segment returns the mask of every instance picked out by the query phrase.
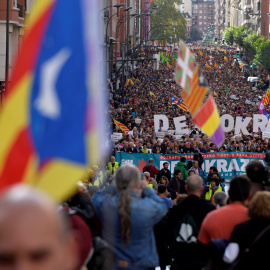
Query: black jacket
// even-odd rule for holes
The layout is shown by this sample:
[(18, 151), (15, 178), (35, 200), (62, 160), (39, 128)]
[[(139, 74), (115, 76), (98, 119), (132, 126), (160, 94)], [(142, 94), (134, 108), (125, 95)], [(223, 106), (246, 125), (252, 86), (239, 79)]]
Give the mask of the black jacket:
[[(171, 233), (181, 218), (182, 218), (188, 213), (192, 216), (199, 230), (205, 217), (210, 211), (215, 210), (215, 206), (210, 202), (205, 200), (194, 195), (189, 195), (188, 197), (182, 200), (176, 205), (170, 209), (166, 216), (155, 226), (155, 231), (156, 237), (158, 237), (160, 241), (165, 241), (171, 237)], [(201, 269), (205, 262), (207, 251), (205, 247), (198, 243), (197, 244), (193, 243), (192, 244), (171, 242), (170, 245), (171, 254), (174, 258), (174, 262), (171, 269)]]
[(164, 171), (164, 169), (163, 169), (159, 170), (159, 171), (156, 178), (157, 183), (159, 184), (161, 177), (163, 176), (167, 177), (170, 182), (171, 178), (171, 174), (170, 170), (167, 170), (167, 172)]
[[(167, 187), (168, 192), (172, 193), (171, 194), (171, 198), (173, 201), (176, 197), (177, 187), (177, 180), (174, 178), (172, 178), (169, 183)], [(185, 194), (186, 193), (185, 186), (185, 180), (182, 180), (181, 178), (180, 183), (180, 192), (177, 193), (181, 194)]]

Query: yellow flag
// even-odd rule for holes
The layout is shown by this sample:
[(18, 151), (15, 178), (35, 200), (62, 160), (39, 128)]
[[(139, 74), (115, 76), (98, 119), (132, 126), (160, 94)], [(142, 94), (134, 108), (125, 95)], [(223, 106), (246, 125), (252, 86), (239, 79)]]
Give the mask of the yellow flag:
[(155, 94), (154, 93), (150, 91), (150, 95), (154, 98), (156, 98)]
[(240, 68), (242, 69), (244, 67), (244, 63), (242, 62), (241, 61)]
[(214, 96), (217, 97), (218, 97), (218, 95), (214, 90)]
[(228, 62), (228, 58), (225, 56), (224, 55), (224, 59), (227, 63)]

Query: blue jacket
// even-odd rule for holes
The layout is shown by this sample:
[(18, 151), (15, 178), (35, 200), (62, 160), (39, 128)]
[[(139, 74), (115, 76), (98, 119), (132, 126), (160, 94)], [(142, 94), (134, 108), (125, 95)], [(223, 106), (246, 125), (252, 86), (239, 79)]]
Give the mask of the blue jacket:
[(113, 185), (107, 187), (107, 189), (98, 191), (92, 199), (95, 210), (101, 221), (103, 226), (103, 237), (116, 253), (117, 260), (114, 269), (124, 269), (119, 267), (119, 261), (124, 261), (128, 263), (127, 269), (132, 270), (147, 269), (152, 268), (158, 265), (159, 261), (156, 249), (155, 239), (153, 230), (153, 226), (160, 221), (160, 219), (167, 213), (167, 207), (164, 201), (156, 195), (153, 189), (149, 188), (145, 188), (142, 193), (143, 199), (141, 199), (135, 192), (129, 191), (132, 197), (131, 206), (131, 229), (129, 245), (126, 245), (121, 242), (120, 228), (118, 212), (118, 206), (119, 190)]

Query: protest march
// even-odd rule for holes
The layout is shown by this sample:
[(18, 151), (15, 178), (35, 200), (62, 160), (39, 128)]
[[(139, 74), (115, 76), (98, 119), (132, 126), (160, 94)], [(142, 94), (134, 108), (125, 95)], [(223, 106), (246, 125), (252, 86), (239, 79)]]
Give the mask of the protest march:
[[(138, 20), (141, 26), (130, 35), (127, 20), (148, 15), (141, 12), (141, 3), (153, 13), (159, 1), (131, 1), (108, 1), (104, 6), (97, 0), (39, 0), (34, 3), (30, 13), (26, 4), (22, 9), (27, 13), (25, 27), (10, 74), (7, 66), (5, 88), (1, 93), (0, 132), (0, 270), (132, 270), (269, 269), (268, 253), (270, 234), (270, 93), (268, 70), (262, 65), (250, 69), (245, 51), (236, 41), (229, 44), (196, 40), (188, 44), (180, 35), (176, 40), (151, 40), (150, 30), (146, 31), (147, 20)], [(7, 17), (7, 37), (12, 31)], [(114, 32), (115, 38), (110, 37), (107, 32)], [(129, 13), (134, 8), (141, 13)], [(7, 14), (10, 10), (8, 2), (6, 6)], [(104, 42), (101, 32), (106, 33)], [(141, 33), (136, 40), (136, 31)], [(114, 46), (122, 51), (113, 50)]]

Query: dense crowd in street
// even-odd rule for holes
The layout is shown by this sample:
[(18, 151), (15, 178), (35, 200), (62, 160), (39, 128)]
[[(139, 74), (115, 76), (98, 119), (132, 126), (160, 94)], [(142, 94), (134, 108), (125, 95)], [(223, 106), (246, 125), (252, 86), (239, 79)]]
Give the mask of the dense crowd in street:
[[(261, 132), (253, 133), (251, 123), (248, 128), (250, 135), (235, 134), (234, 131), (226, 133), (224, 144), (218, 148), (208, 137), (195, 127), (191, 120), (190, 114), (169, 103), (169, 93), (180, 96), (181, 90), (174, 80), (174, 64), (161, 64), (159, 70), (154, 70), (152, 62), (142, 61), (135, 69), (130, 71), (129, 82), (121, 86), (117, 75), (114, 82), (109, 85), (111, 93), (109, 112), (113, 118), (126, 126), (130, 132), (117, 141), (107, 141), (110, 156), (108, 161), (104, 158), (97, 166), (92, 164), (78, 182), (76, 194), (60, 205), (53, 201), (40, 191), (23, 185), (16, 185), (4, 191), (0, 199), (0, 269), (97, 270), (150, 270), (159, 269), (184, 270), (270, 269), (268, 253), (270, 237), (270, 166), (270, 143), (268, 139), (263, 139)], [(238, 62), (233, 60), (235, 49), (218, 50), (213, 47), (195, 47), (191, 48), (215, 96), (220, 114), (227, 113), (236, 116), (246, 117), (257, 112), (257, 105), (247, 104), (246, 100), (257, 103), (264, 95), (263, 91), (247, 81), (248, 72), (240, 68)], [(216, 166), (211, 166), (207, 175), (202, 168), (204, 160), (202, 154), (212, 152), (266, 152), (266, 167), (260, 160), (254, 160), (245, 165), (246, 174), (233, 177), (226, 187)], [(151, 157), (141, 169), (131, 164), (120, 164), (114, 155), (117, 151), (131, 153), (194, 154), (191, 161), (181, 154), (174, 168), (170, 170), (168, 162), (163, 161), (163, 168), (158, 169)], [(161, 138), (157, 137), (154, 128), (154, 114), (164, 114), (170, 119), (170, 130), (174, 130), (173, 117), (186, 114), (189, 133), (178, 138), (170, 133)], [(111, 131), (121, 132), (119, 128), (111, 122)], [(206, 55), (212, 69), (205, 67)], [(215, 62), (220, 67), (214, 68)]]
[[(110, 110), (112, 117), (127, 127), (131, 132), (120, 140), (113, 142), (113, 151), (122, 151), (134, 153), (141, 152), (146, 152), (169, 154), (175, 154), (199, 152), (203, 153), (216, 151), (225, 152), (252, 152), (265, 153), (268, 147), (268, 138), (262, 138), (262, 134), (261, 130), (255, 133), (253, 131), (253, 120), (248, 124), (247, 129), (250, 135), (235, 134), (234, 129), (230, 132), (226, 132), (226, 139), (223, 145), (219, 149), (214, 145), (209, 138), (196, 129), (191, 120), (190, 114), (184, 111), (175, 105), (169, 104), (169, 92), (179, 97), (181, 96), (181, 87), (176, 84), (174, 78), (175, 65), (160, 64), (159, 70), (155, 70), (152, 62), (143, 61), (139, 63), (136, 69), (130, 71), (129, 79), (133, 79), (134, 83), (122, 86), (120, 80), (121, 74), (117, 75), (110, 86), (111, 91)], [(258, 104), (264, 95), (264, 91), (254, 83), (246, 81), (251, 72), (246, 67), (240, 68), (237, 56), (244, 58), (234, 47), (223, 48), (218, 50), (217, 47), (205, 46), (203, 47), (191, 46), (191, 50), (196, 57), (197, 62), (201, 68), (211, 91), (214, 93), (215, 99), (220, 115), (229, 114), (234, 118), (237, 116), (246, 117), (258, 113)], [(190, 134), (184, 135), (181, 139), (177, 139), (169, 134), (166, 138), (158, 138), (155, 133), (154, 126), (154, 115), (163, 114), (167, 116), (169, 120), (169, 130), (175, 130), (173, 118), (183, 115), (187, 117), (187, 124)], [(121, 130), (111, 122), (111, 129), (115, 132), (121, 132)], [(261, 79), (266, 78), (262, 70), (257, 70)], [(204, 66), (207, 61), (211, 69)], [(150, 95), (150, 91), (156, 96), (154, 97)], [(215, 69), (215, 62), (219, 66)], [(202, 51), (202, 56), (198, 51)], [(136, 119), (140, 119), (140, 124)]]

